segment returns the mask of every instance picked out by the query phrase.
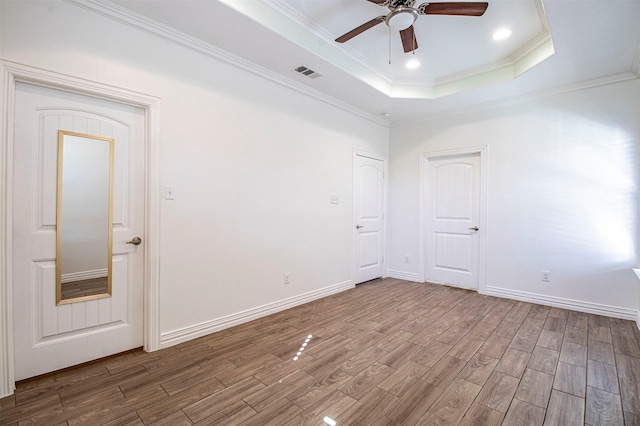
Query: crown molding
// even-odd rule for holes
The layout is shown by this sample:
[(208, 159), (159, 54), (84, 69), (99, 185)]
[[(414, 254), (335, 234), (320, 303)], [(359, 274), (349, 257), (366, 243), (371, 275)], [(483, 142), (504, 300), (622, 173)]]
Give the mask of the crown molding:
[(448, 109), (431, 114), (426, 114), (418, 118), (394, 121), (391, 126), (393, 128), (398, 128), (427, 122), (438, 119), (471, 113), (476, 113), (481, 111), (530, 102), (537, 100), (549, 98), (563, 94), (599, 87), (622, 83), (639, 79), (639, 76), (631, 72), (627, 72), (602, 78), (594, 79), (550, 89), (519, 95), (508, 98), (480, 103), (469, 107)]
[(334, 49), (350, 57), (360, 64), (364, 68), (359, 72), (369, 72), (378, 79), (372, 85), (380, 85), (382, 92), (388, 91), (393, 84), (393, 80), (388, 77), (375, 63), (362, 54), (357, 50), (352, 48), (347, 44), (336, 44), (334, 35), (330, 33), (294, 8), (281, 0), (263, 0), (264, 3), (270, 6), (270, 7), (310, 33), (321, 39)]
[(143, 16), (137, 13), (110, 2), (102, 0), (63, 0), (71, 4), (150, 34), (161, 37), (172, 42), (261, 77), (285, 87), (303, 94), (378, 124), (389, 127), (389, 121), (379, 116), (357, 108), (352, 105), (269, 70), (222, 49), (179, 31), (173, 28)]
[(640, 78), (640, 44), (639, 44), (633, 61), (632, 64), (632, 68), (631, 72), (633, 72), (636, 76)]
[[(411, 81), (395, 80), (384, 73), (379, 66), (373, 63), (358, 52), (344, 45), (335, 45), (332, 35), (292, 7), (281, 0), (264, 0), (260, 2), (238, 2), (234, 0), (221, 0), (226, 4), (283, 36), (288, 38), (327, 61), (389, 97), (403, 99), (435, 99), (455, 93), (481, 87), (515, 78), (546, 59), (555, 53), (546, 15), (542, 0), (533, 0), (542, 31), (508, 57), (461, 72), (421, 81)], [(318, 43), (306, 43), (300, 39), (300, 28), (307, 33), (328, 43), (322, 46), (332, 46), (331, 51), (338, 51), (339, 57), (324, 50), (319, 50)], [(269, 12), (274, 12), (287, 20), (280, 21), (271, 16)], [(287, 26), (295, 26), (298, 30), (288, 29)], [(272, 10), (267, 12), (265, 4)]]
[[(230, 7), (312, 52), (328, 62), (391, 98), (433, 99), (515, 78), (554, 53), (553, 45), (544, 13), (543, 0), (534, 0), (543, 31), (528, 43), (508, 58), (461, 73), (446, 76), (433, 81), (413, 82), (392, 81), (361, 55), (344, 46), (336, 46), (331, 35), (295, 10), (278, 0), (266, 0), (259, 2), (241, 2), (230, 0), (219, 0)], [(283, 86), (384, 126), (390, 126), (387, 120), (305, 85), (175, 29), (105, 0), (64, 0), (69, 3), (173, 42), (262, 77)], [(318, 38), (328, 43), (317, 43)]]

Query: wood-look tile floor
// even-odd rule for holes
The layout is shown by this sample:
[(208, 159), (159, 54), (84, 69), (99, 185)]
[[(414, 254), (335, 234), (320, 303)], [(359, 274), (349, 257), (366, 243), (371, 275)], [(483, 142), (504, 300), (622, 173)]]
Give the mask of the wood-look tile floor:
[(456, 288), (383, 279), (152, 354), (137, 350), (18, 383), (15, 394), (0, 400), (0, 425), (194, 425), (322, 425), (326, 415), (341, 425), (640, 425), (640, 333), (633, 322), (486, 296)]

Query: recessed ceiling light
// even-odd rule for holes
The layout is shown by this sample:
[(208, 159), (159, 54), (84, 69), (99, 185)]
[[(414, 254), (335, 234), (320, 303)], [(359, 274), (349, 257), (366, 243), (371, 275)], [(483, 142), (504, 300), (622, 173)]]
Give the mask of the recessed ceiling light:
[(381, 116), (385, 118), (389, 118), (391, 115), (391, 113), (387, 112), (384, 112), (380, 113)]
[(506, 28), (501, 28), (503, 29), (500, 29), (495, 32), (494, 33), (492, 37), (495, 40), (502, 40), (507, 38), (511, 36), (512, 33), (510, 29)]
[(407, 69), (414, 69), (419, 67), (420, 66), (420, 62), (418, 59), (414, 58), (408, 60), (405, 65)]

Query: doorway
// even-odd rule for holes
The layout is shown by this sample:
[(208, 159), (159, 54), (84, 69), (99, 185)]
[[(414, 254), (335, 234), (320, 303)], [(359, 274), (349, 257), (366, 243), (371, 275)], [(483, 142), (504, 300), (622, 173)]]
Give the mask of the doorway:
[[(144, 111), (140, 108), (18, 81), (15, 93), (13, 168), (13, 277), (12, 281), (15, 366), (16, 381), (25, 379), (142, 346), (143, 272), (144, 245), (126, 244), (136, 237), (146, 240), (144, 218)], [(74, 275), (84, 278), (92, 273), (109, 278), (112, 290), (101, 289), (102, 298), (83, 297), (61, 298), (62, 289), (51, 291), (71, 282), (81, 283)], [(112, 215), (113, 228), (104, 226), (104, 235), (95, 235), (93, 221), (103, 222)], [(109, 138), (114, 152), (102, 149), (92, 151), (97, 140), (91, 138)], [(111, 238), (113, 250), (95, 249), (91, 246)], [(100, 263), (102, 256), (111, 261), (109, 268), (96, 270), (91, 264)], [(112, 182), (93, 171), (104, 168), (107, 176), (111, 167)], [(111, 202), (96, 200), (94, 194), (106, 193)], [(61, 204), (65, 223), (57, 211)], [(75, 192), (77, 201), (66, 195)], [(57, 277), (62, 268), (62, 282)]]
[(422, 154), (421, 211), (421, 256), (423, 281), (451, 285), (483, 292), (485, 287), (484, 276), (484, 246), (486, 231), (485, 223), (486, 199), (486, 147), (482, 147)]
[(384, 160), (373, 155), (362, 153), (354, 153), (354, 160), (354, 253), (354, 285), (384, 276), (384, 263), (385, 231), (384, 217), (385, 195), (385, 167)]
[[(143, 323), (138, 329), (138, 337), (132, 340), (138, 346), (143, 345), (146, 352), (160, 349), (158, 306), (158, 229), (159, 199), (151, 194), (158, 194), (159, 160), (159, 99), (149, 96), (89, 81), (8, 62), (2, 60), (0, 67), (6, 77), (5, 82), (2, 141), (2, 160), (0, 170), (5, 186), (0, 193), (1, 244), (0, 309), (5, 314), (0, 317), (0, 398), (13, 392), (16, 378), (38, 373), (24, 373), (17, 357), (23, 355), (15, 348), (21, 338), (31, 347), (40, 349), (61, 340), (72, 340), (80, 334), (88, 340), (107, 329), (125, 328), (132, 315), (138, 315)], [(55, 323), (45, 320), (46, 315), (35, 309), (31, 312), (25, 340), (21, 314), (16, 307), (14, 283), (24, 278), (21, 268), (27, 264), (29, 300), (32, 308), (50, 296), (44, 293), (56, 290), (45, 282), (55, 275), (51, 254), (30, 253), (31, 260), (20, 265), (23, 247), (15, 247), (24, 243), (20, 231), (14, 233), (14, 227), (20, 227), (25, 219), (15, 205), (22, 198), (32, 198), (27, 204), (44, 207), (32, 210), (33, 215), (27, 219), (27, 226), (50, 239), (55, 233), (55, 220), (51, 224), (50, 181), (44, 177), (52, 172), (39, 165), (52, 165), (45, 158), (51, 154), (44, 155), (44, 138), (40, 135), (36, 144), (38, 169), (36, 177), (30, 171), (26, 182), (14, 174), (23, 163), (18, 164), (15, 150), (26, 127), (20, 127), (23, 122), (16, 109), (16, 95), (20, 98), (25, 90), (50, 90), (65, 98), (81, 97), (91, 108), (75, 108), (77, 115), (95, 119), (90, 109), (100, 103), (110, 104), (113, 108), (136, 110), (141, 120), (141, 174), (143, 193), (141, 199), (142, 215), (134, 232), (139, 232), (146, 238), (144, 250), (140, 250), (139, 272), (132, 272), (137, 268), (129, 268), (126, 275), (139, 281), (141, 291), (140, 302), (129, 306), (135, 306), (130, 310), (121, 297), (111, 311), (103, 310), (95, 323), (95, 310), (83, 308), (81, 303), (67, 303), (65, 308), (71, 315), (63, 314), (64, 320)], [(68, 116), (69, 105), (61, 101), (42, 109), (36, 108), (39, 119), (44, 115)], [(116, 321), (105, 321), (106, 313), (112, 314), (119, 309), (127, 314)], [(123, 123), (108, 114), (102, 114), (105, 123), (109, 121), (117, 127)], [(114, 254), (118, 255), (118, 261), (128, 262), (126, 254), (114, 245)], [(78, 311), (93, 312), (84, 316), (88, 326), (83, 328)], [(32, 247), (52, 247), (50, 242), (36, 242)], [(53, 337), (53, 327), (63, 331), (62, 336)], [(104, 131), (99, 127), (87, 128), (93, 133)], [(91, 353), (92, 349), (87, 351), (94, 357), (101, 357), (103, 353)], [(54, 301), (47, 306), (60, 307)], [(29, 192), (22, 192), (25, 184)], [(71, 363), (85, 362), (77, 359)], [(37, 288), (42, 283), (42, 292)], [(18, 295), (18, 304), (23, 295)]]

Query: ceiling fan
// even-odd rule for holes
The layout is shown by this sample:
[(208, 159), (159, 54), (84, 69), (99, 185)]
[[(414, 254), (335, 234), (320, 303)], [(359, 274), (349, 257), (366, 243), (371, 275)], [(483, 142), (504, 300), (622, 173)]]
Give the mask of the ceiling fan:
[(418, 46), (414, 31), (413, 24), (420, 15), (451, 15), (474, 16), (482, 16), (488, 7), (488, 2), (441, 2), (431, 3), (425, 2), (414, 8), (415, 0), (366, 0), (383, 7), (388, 7), (390, 11), (387, 15), (381, 15), (355, 28), (334, 40), (339, 43), (343, 43), (371, 28), (383, 22), (385, 22), (390, 29), (399, 31), (405, 53), (416, 50)]

